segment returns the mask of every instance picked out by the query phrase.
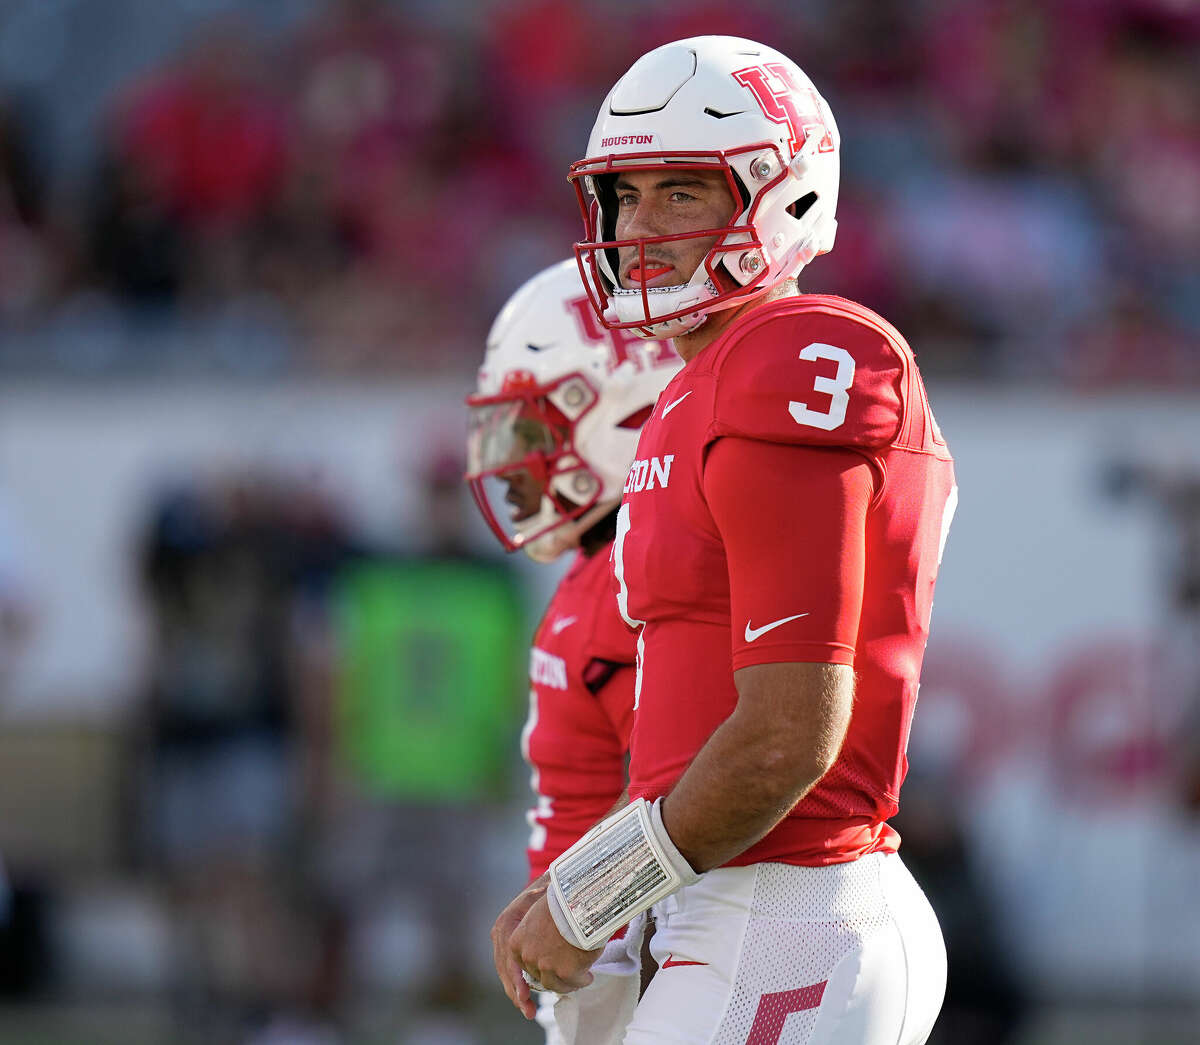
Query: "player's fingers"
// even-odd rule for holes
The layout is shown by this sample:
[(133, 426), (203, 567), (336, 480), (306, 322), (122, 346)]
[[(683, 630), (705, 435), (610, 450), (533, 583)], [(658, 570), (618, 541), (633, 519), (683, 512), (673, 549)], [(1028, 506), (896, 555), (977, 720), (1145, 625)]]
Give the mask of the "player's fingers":
[(514, 962), (512, 967), (515, 971), (515, 994), (514, 1003), (527, 1020), (532, 1020), (536, 1014), (537, 1004), (532, 995), (531, 987), (521, 974), (521, 967)]
[(521, 967), (513, 959), (509, 958), (505, 962), (501, 978), (510, 1001), (517, 1009), (524, 1012), (525, 1004), (529, 996), (529, 989), (521, 974)]
[(497, 975), (506, 994), (512, 1003), (517, 1005), (511, 960), (505, 955), (497, 953), (494, 958)]
[(494, 923), (491, 933), (494, 963), (498, 977), (510, 1001), (519, 1008), (523, 1008), (517, 993), (523, 989), (528, 996), (528, 990), (520, 974), (521, 966), (514, 958), (511, 943), (512, 936), (530, 908), (545, 891), (539, 879), (510, 902)]
[(493, 955), (494, 965), (499, 979), (509, 999), (515, 1003), (514, 988), (512, 984), (510, 967), (512, 963), (508, 948), (508, 940), (510, 934), (499, 932), (500, 922), (492, 929)]
[(532, 995), (531, 987), (524, 975), (524, 968), (517, 949), (510, 947), (503, 956), (497, 957), (497, 968), (506, 993), (513, 1005), (530, 1021), (536, 1016), (537, 1004)]
[(507, 996), (512, 1004), (523, 1012), (527, 1010), (528, 986), (521, 975), (522, 967), (510, 948), (509, 943), (512, 934), (508, 934), (502, 940), (494, 936), (494, 961), (498, 976)]
[[(509, 952), (506, 957), (507, 984), (511, 984), (510, 999), (527, 1019), (533, 1019), (538, 1005), (532, 995), (533, 988), (525, 976), (525, 971), (528, 967), (521, 955), (519, 947), (510, 945)], [(536, 974), (531, 974), (534, 981), (541, 984)]]

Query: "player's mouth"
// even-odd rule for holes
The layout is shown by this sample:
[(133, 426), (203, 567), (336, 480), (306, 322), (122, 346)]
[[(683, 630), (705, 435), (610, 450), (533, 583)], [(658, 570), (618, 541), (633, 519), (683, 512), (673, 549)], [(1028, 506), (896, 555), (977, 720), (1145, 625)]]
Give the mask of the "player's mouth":
[(673, 271), (674, 266), (657, 263), (649, 263), (643, 267), (637, 264), (632, 265), (626, 270), (625, 277), (626, 284), (648, 284)]
[(511, 476), (503, 476), (508, 485), (504, 500), (511, 506), (510, 517), (513, 522), (521, 522), (536, 514), (540, 505), (540, 494), (527, 486), (528, 477), (519, 472)]

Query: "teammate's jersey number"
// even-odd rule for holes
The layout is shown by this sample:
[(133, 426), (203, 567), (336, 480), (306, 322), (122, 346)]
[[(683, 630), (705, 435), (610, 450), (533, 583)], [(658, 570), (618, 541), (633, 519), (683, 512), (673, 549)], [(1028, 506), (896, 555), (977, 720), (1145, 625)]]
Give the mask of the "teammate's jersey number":
[(537, 798), (537, 806), (526, 811), (526, 820), (530, 828), (530, 834), (527, 846), (530, 851), (539, 852), (544, 851), (548, 838), (547, 822), (554, 817), (553, 797), (539, 794)]
[(629, 592), (625, 578), (625, 568), (623, 559), (624, 543), (630, 529), (630, 506), (627, 501), (619, 508), (616, 524), (616, 532), (611, 557), (614, 575), (618, 585), (617, 601), (620, 614), (629, 627), (636, 628), (645, 622), (631, 617), (629, 611)]
[(623, 557), (624, 541), (630, 530), (630, 505), (624, 502), (618, 511), (616, 533), (612, 553), (614, 575), (618, 583), (618, 608), (622, 617), (629, 626), (638, 629), (635, 674), (634, 709), (639, 708), (643, 673), (644, 642), (641, 627), (645, 622), (631, 617), (628, 604), (629, 594), (626, 583)]
[(830, 401), (825, 411), (816, 410), (799, 401), (790, 401), (788, 405), (789, 413), (797, 423), (807, 425), (827, 431), (834, 431), (845, 421), (849, 398), (848, 391), (854, 380), (855, 360), (844, 348), (821, 343), (811, 343), (798, 353), (801, 360), (829, 360), (838, 364), (834, 376), (817, 375), (813, 383), (813, 391), (831, 396)]

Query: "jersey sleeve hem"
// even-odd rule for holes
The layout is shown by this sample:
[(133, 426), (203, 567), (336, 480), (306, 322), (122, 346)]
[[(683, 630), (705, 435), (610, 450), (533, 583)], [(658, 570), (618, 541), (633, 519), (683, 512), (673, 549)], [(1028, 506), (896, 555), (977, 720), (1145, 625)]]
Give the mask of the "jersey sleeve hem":
[(855, 651), (853, 646), (839, 643), (805, 643), (787, 642), (744, 647), (734, 651), (732, 660), (733, 670), (754, 665), (774, 663), (807, 663), (842, 664), (853, 667)]
[(631, 630), (628, 643), (622, 647), (615, 644), (601, 641), (592, 641), (587, 643), (583, 650), (585, 661), (602, 660), (621, 666), (632, 666), (636, 661), (634, 650), (635, 636)]

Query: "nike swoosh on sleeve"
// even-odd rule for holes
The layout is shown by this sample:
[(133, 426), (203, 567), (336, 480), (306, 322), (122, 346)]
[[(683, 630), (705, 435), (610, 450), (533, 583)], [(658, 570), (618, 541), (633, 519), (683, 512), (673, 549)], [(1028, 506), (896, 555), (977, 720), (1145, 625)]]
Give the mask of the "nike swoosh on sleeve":
[(793, 615), (769, 623), (759, 628), (752, 628), (750, 620), (747, 621), (745, 631), (745, 641), (752, 642), (766, 633), (786, 623), (808, 616), (808, 612)]

